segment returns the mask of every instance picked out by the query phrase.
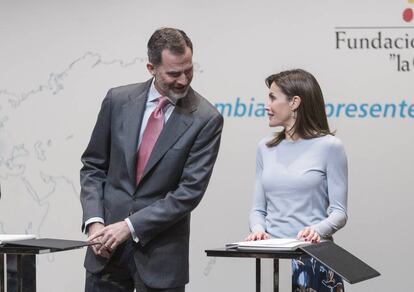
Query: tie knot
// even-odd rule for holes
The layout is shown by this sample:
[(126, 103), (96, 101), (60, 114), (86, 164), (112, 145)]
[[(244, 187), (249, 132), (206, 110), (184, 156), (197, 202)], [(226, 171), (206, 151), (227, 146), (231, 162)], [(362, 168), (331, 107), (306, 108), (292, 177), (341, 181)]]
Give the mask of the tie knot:
[(157, 107), (156, 105), (157, 110), (162, 110), (168, 105), (169, 101), (166, 96), (162, 96), (158, 98), (158, 102)]

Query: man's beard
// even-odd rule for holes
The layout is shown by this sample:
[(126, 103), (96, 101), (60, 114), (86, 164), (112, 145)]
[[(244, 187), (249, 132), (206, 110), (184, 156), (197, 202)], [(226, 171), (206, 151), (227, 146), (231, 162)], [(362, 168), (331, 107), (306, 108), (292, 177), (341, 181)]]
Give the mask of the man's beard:
[(173, 91), (173, 89), (169, 89), (168, 92), (168, 96), (172, 98), (173, 99), (178, 99), (176, 100), (183, 98), (187, 95), (190, 88), (189, 84), (188, 86), (185, 87), (183, 91), (177, 92)]
[(187, 96), (188, 92), (190, 88), (190, 84), (189, 84), (178, 92), (173, 90), (175, 89), (174, 88), (169, 86), (166, 84), (162, 82), (158, 82), (158, 84), (162, 91), (170, 98), (174, 100), (178, 100)]

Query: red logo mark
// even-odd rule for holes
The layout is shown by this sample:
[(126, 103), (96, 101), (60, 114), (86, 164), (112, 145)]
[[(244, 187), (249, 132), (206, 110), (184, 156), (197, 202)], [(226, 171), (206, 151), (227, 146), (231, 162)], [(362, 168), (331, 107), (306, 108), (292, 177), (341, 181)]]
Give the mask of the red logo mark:
[(402, 16), (404, 21), (407, 22), (411, 22), (413, 19), (413, 10), (410, 8), (408, 8), (404, 10)]

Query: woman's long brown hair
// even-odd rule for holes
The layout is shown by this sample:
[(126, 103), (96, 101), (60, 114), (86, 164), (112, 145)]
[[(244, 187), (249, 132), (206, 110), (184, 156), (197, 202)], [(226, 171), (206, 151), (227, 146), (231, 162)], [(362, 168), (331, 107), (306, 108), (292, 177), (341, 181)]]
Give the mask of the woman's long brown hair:
[[(309, 139), (327, 135), (329, 134), (334, 135), (334, 133), (330, 131), (327, 119), (322, 91), (317, 81), (313, 75), (306, 71), (301, 69), (293, 69), (268, 76), (265, 81), (269, 88), (274, 82), (287, 97), (289, 101), (295, 96), (299, 96), (301, 98), (301, 102), (297, 110), (296, 118), (291, 135), (296, 134), (303, 139)], [(270, 141), (266, 145), (269, 147), (277, 146), (281, 141), (285, 139), (285, 129), (279, 133)]]

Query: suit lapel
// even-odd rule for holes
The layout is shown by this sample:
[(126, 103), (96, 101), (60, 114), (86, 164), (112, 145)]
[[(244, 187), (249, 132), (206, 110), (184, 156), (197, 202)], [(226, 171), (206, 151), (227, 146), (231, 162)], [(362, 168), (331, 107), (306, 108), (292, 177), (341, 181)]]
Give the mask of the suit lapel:
[(151, 83), (151, 79), (142, 85), (136, 92), (132, 93), (129, 97), (129, 102), (125, 103), (123, 107), (126, 116), (125, 121), (125, 125), (124, 138), (123, 138), (125, 150), (124, 152), (128, 170), (129, 175), (131, 179), (135, 182), (136, 165), (136, 158), (138, 143), (139, 135), (143, 117), (145, 110), (148, 93)]
[(184, 98), (176, 105), (174, 110), (164, 127), (158, 139), (150, 156), (147, 164), (144, 170), (144, 173), (141, 182), (145, 180), (145, 177), (150, 171), (164, 155), (177, 141), (191, 125), (193, 122), (193, 117), (192, 113), (196, 108), (196, 97), (191, 88), (189, 94)]

